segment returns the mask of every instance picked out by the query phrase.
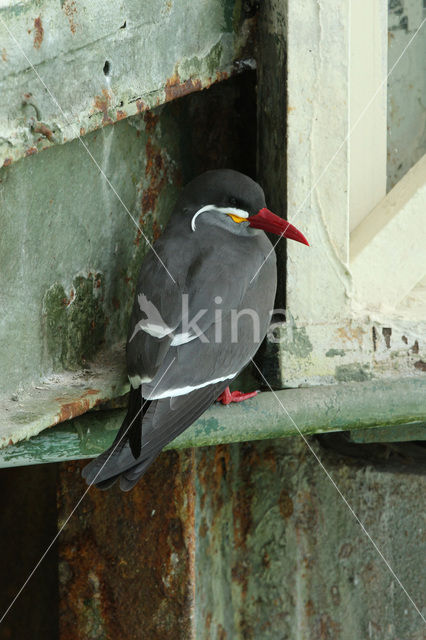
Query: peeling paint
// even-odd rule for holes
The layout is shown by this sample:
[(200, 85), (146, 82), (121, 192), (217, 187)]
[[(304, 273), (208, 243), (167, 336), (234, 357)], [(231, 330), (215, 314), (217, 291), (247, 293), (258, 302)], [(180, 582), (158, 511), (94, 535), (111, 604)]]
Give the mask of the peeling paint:
[(110, 106), (111, 100), (111, 96), (107, 89), (102, 89), (102, 96), (96, 96), (93, 103), (94, 109), (94, 113), (98, 112), (102, 112), (103, 115), (102, 120), (103, 125), (112, 124), (113, 122), (112, 118), (109, 115), (108, 111)]
[(76, 23), (75, 21), (77, 13), (77, 8), (75, 0), (61, 0), (61, 7), (68, 19), (70, 31), (74, 36), (76, 32)]
[(33, 132), (35, 133), (39, 133), (49, 140), (50, 142), (54, 142), (55, 141), (53, 132), (48, 126), (41, 122), (36, 122), (32, 128)]
[(40, 16), (34, 19), (34, 48), (39, 49), (41, 46), (43, 41), (44, 31), (42, 24), (41, 18)]
[(426, 372), (426, 362), (419, 360), (414, 363), (414, 367), (419, 370), (425, 372)]
[(202, 87), (201, 81), (198, 79), (192, 80), (194, 79), (190, 78), (182, 82), (180, 78), (177, 70), (175, 70), (174, 74), (166, 81), (165, 86), (165, 93), (166, 101), (172, 100), (179, 98), (192, 92), (200, 90)]
[(353, 363), (346, 365), (341, 365), (336, 367), (335, 374), (336, 380), (339, 382), (344, 382), (355, 381), (360, 382), (371, 379), (373, 377), (369, 364)]
[(341, 357), (345, 356), (345, 350), (341, 349), (338, 349), (330, 348), (325, 354), (326, 357), (335, 357), (339, 356)]
[(311, 354), (313, 347), (308, 335), (306, 327), (298, 327), (293, 325), (288, 333), (280, 343), (283, 351), (288, 352), (300, 358), (306, 358)]

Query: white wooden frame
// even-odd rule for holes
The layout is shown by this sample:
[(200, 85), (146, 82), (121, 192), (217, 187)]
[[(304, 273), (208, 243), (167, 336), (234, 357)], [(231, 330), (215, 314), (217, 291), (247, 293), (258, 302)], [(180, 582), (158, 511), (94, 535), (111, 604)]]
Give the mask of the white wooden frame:
[(303, 2), (288, 0), (287, 27), (288, 110), (287, 123), (287, 172), (288, 218), (300, 228), (312, 244), (309, 250), (296, 243), (287, 243), (287, 322), (282, 328), (281, 370), (283, 384), (289, 386), (392, 376), (424, 376), (426, 358), (421, 355), (426, 325), (398, 306), (426, 273), (426, 226), (422, 221), (426, 208), (426, 159), (422, 159), (389, 194), (385, 195), (386, 175), (386, 118), (387, 0), (307, 0)]

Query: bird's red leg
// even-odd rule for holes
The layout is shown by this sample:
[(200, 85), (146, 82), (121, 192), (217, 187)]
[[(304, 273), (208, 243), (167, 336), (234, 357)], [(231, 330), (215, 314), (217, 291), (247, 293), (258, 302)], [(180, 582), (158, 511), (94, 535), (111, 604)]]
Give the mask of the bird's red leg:
[(233, 402), (240, 402), (253, 397), (257, 395), (259, 391), (255, 391), (247, 393), (243, 393), (239, 391), (235, 391), (231, 392), (228, 386), (217, 399), (216, 401), (221, 403), (227, 405)]

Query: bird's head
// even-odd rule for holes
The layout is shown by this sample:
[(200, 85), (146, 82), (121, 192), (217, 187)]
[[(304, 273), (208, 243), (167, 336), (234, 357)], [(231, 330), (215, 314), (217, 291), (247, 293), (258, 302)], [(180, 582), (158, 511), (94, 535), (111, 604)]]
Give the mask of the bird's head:
[(234, 170), (224, 169), (207, 171), (188, 183), (181, 194), (179, 209), (183, 211), (192, 231), (196, 231), (199, 223), (223, 227), (234, 233), (241, 234), (247, 233), (249, 229), (259, 229), (303, 243), (308, 245), (308, 241), (299, 230), (290, 223), (271, 212), (266, 206), (264, 193), (259, 184), (247, 176)]

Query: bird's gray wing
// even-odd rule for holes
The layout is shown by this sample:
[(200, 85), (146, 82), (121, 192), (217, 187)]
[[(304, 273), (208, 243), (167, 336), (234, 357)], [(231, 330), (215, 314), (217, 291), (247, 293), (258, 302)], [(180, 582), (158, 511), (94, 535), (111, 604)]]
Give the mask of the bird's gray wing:
[(112, 446), (91, 462), (84, 468), (82, 473), (88, 484), (95, 484), (100, 488), (109, 488), (120, 475), (120, 485), (123, 490), (130, 490), (140, 477), (159, 454), (166, 444), (175, 438), (194, 422), (214, 401), (226, 387), (227, 383), (207, 386), (179, 398), (167, 398), (150, 402), (143, 418), (144, 428), (144, 434), (139, 455), (135, 458), (128, 437), (116, 438)]
[[(142, 265), (137, 285), (135, 299), (130, 321), (127, 345), (127, 364), (128, 374), (133, 386), (158, 380), (175, 353), (175, 347), (187, 344), (212, 328), (216, 324), (218, 309), (221, 314), (240, 307), (248, 290), (258, 286), (258, 277), (254, 282), (250, 282), (264, 257), (263, 252), (253, 252), (253, 244), (236, 237), (234, 241), (224, 245), (221, 237), (204, 238), (198, 244), (188, 235), (175, 235), (167, 230), (155, 244), (156, 251), (149, 251)], [(273, 276), (268, 288), (275, 287)], [(184, 350), (179, 349), (179, 358), (183, 356)], [(260, 272), (264, 277), (267, 268)]]
[[(207, 307), (208, 311), (198, 323), (203, 330), (201, 335), (175, 346), (171, 345), (155, 377), (149, 382), (142, 384), (142, 394), (144, 398), (152, 399), (178, 395), (189, 392), (206, 384), (213, 384), (234, 378), (249, 361), (260, 345), (268, 329), (273, 308), (276, 288), (276, 275), (275, 256), (273, 255), (264, 265), (255, 279), (251, 282), (253, 267), (244, 265), (240, 270), (235, 264), (223, 277), (220, 264), (209, 272), (208, 263), (203, 262), (203, 266), (206, 270), (205, 279), (193, 279), (194, 283), (201, 282), (200, 287), (192, 291), (194, 311)], [(218, 305), (214, 301), (215, 296), (220, 296), (224, 303)]]
[(181, 306), (181, 292), (178, 284), (172, 276), (167, 271), (164, 265), (157, 256), (164, 252), (163, 243), (159, 243), (155, 253), (152, 249), (145, 258), (142, 264), (137, 284), (135, 298), (130, 319), (126, 350), (127, 370), (133, 387), (138, 387), (142, 382), (152, 380), (161, 365), (173, 339), (173, 332), (181, 322), (180, 310)]

